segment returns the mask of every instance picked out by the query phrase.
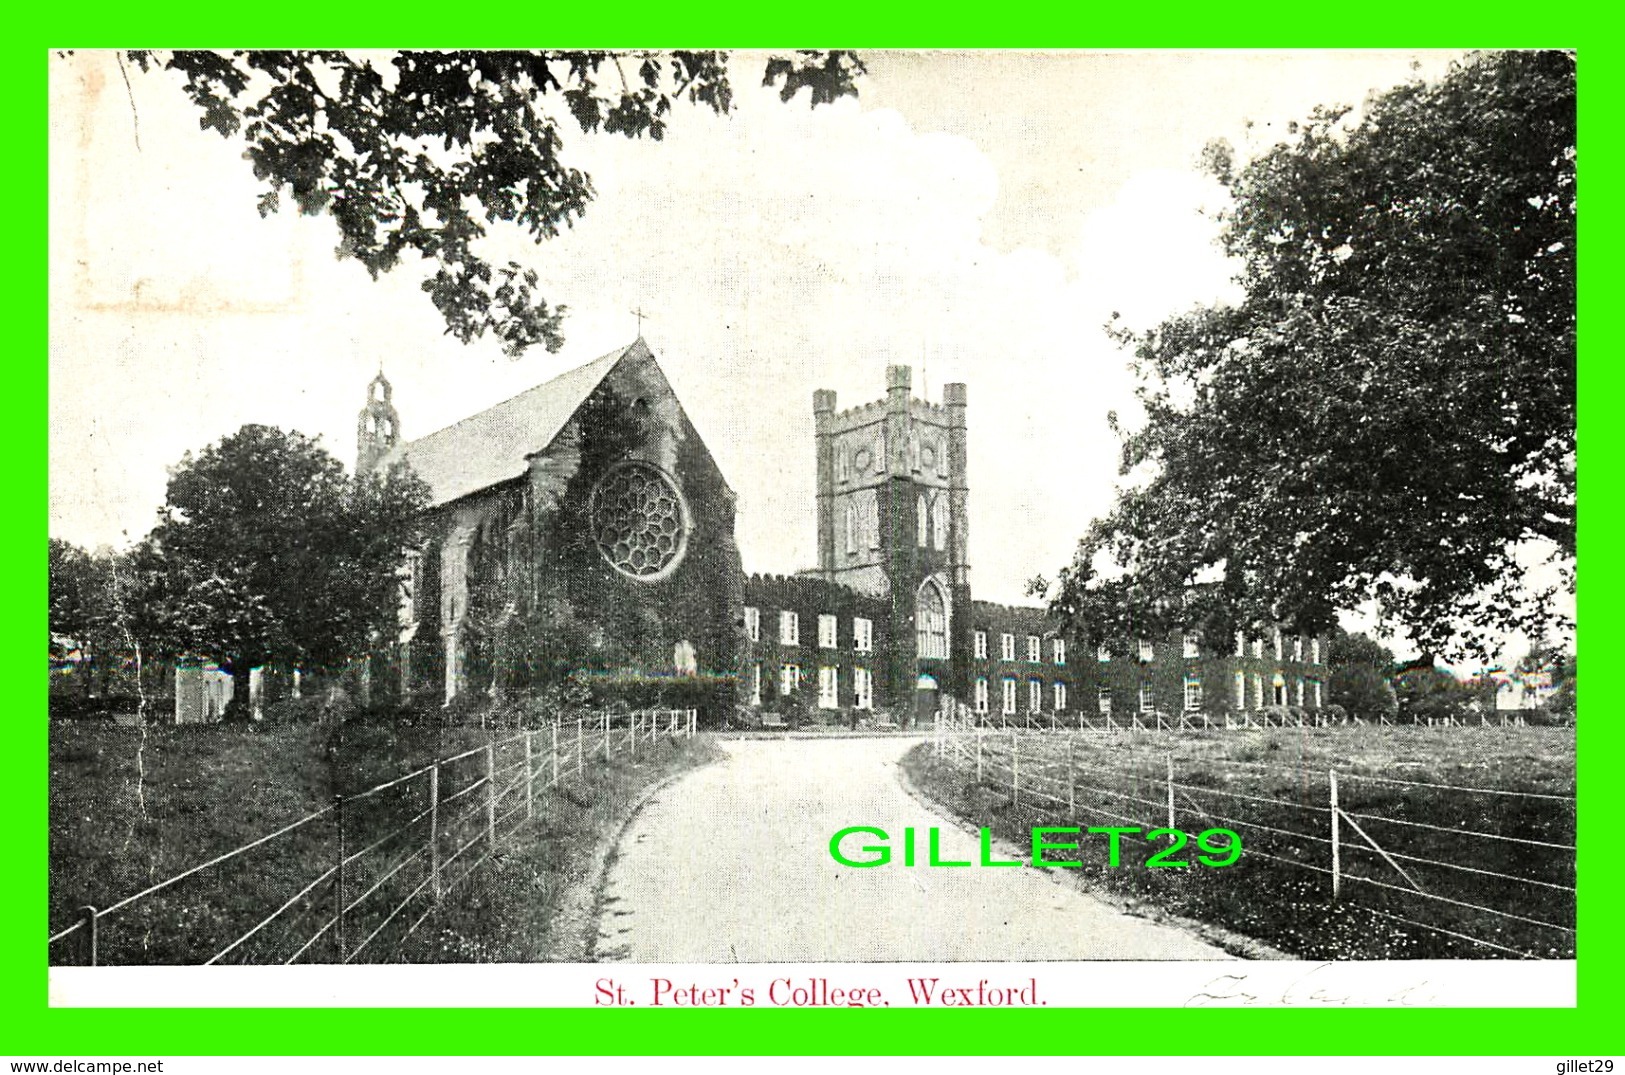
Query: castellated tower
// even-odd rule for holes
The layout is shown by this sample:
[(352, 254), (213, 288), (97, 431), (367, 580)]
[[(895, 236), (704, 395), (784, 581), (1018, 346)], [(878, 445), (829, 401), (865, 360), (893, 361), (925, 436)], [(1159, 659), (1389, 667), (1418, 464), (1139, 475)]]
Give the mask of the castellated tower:
[(392, 387), (381, 371), (367, 386), (367, 402), (358, 415), (356, 473), (360, 475), (370, 472), (377, 463), (401, 439), (398, 415), (391, 401)]
[(836, 411), (836, 393), (824, 389), (814, 393), (820, 576), (859, 592), (890, 600), (892, 649), (886, 681), (902, 694), (936, 687), (965, 697), (970, 631), (966, 461), (966, 387), (962, 384), (945, 385), (942, 405), (913, 397), (911, 367), (888, 366), (886, 398), (844, 411)]

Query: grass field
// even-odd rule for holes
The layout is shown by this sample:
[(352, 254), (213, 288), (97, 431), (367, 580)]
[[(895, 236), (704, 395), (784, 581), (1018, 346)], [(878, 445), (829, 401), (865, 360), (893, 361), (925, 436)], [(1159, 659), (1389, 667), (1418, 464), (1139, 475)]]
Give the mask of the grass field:
[(402, 944), (391, 960), (410, 963), (585, 962), (592, 956), (595, 865), (609, 848), (638, 798), (650, 785), (719, 756), (708, 735), (693, 739), (663, 740), (635, 761), (621, 755), (607, 765), (597, 760), (593, 780), (565, 785), (506, 852), (484, 866), (474, 885), (456, 899), (446, 901)]
[[(1188, 917), (1221, 925), (1303, 958), (1571, 958), (1574, 953), (1574, 740), (1572, 728), (1364, 728), (1100, 735), (989, 734), (980, 745), (982, 780), (977, 781), (974, 736), (939, 757), (928, 743), (904, 761), (915, 783), (958, 815), (1011, 839), (1026, 840), (1031, 827), (1048, 824), (1167, 826), (1170, 762), (1176, 827), (1191, 834), (1213, 827), (1231, 828), (1243, 837), (1241, 860), (1231, 867), (1143, 868), (1144, 859), (1169, 842), (1124, 841), (1123, 866), (1105, 866), (1105, 836), (1094, 836), (1077, 854), (1089, 883)], [(1338, 778), (1341, 894), (1332, 900), (1330, 778), (1333, 768)], [(1194, 847), (1169, 859), (1193, 861)]]
[[(90, 904), (105, 912), (116, 902), (331, 805), (336, 794), (349, 796), (511, 733), (456, 725), (287, 724), (126, 727), (106, 722), (58, 721), (50, 728), (50, 929), (54, 933), (73, 924), (78, 907)], [(216, 867), (205, 869), (98, 922), (97, 949), (103, 964), (202, 963), (336, 863), (339, 834), (331, 808), (324, 816)], [(380, 840), (376, 849), (346, 867), (344, 875), (296, 901), (275, 923), (231, 954), (231, 962), (280, 962), (331, 913), (341, 893), (346, 901), (376, 888), (371, 901), (351, 914), (350, 938), (331, 936), (302, 956), (309, 961), (335, 959), (381, 920), (384, 901), (398, 900), (426, 871), (424, 848), (427, 779), (422, 775), (349, 804), (344, 813), (346, 855)], [(488, 867), (471, 876), (456, 897), (465, 906), (480, 906), (487, 877), (515, 862), (532, 862), (533, 877), (565, 876), (627, 798), (673, 765), (693, 764), (704, 751), (663, 742), (646, 747), (639, 759), (589, 757), (583, 774), (538, 800), (534, 821), (524, 813), (522, 744), (511, 743), (497, 754), (505, 826), (518, 838), (502, 841)], [(484, 775), (484, 750), (442, 770), (440, 826), (448, 886), (489, 847), (480, 838), (488, 821), (476, 781)], [(53, 963), (80, 962), (87, 947), (74, 935), (52, 946)], [(485, 943), (475, 925), (450, 923), (474, 947)], [(367, 959), (391, 957), (393, 933), (368, 952)], [(460, 789), (475, 791), (454, 805), (445, 801)], [(400, 916), (390, 927), (400, 933), (414, 914)], [(452, 852), (470, 847), (459, 863)]]

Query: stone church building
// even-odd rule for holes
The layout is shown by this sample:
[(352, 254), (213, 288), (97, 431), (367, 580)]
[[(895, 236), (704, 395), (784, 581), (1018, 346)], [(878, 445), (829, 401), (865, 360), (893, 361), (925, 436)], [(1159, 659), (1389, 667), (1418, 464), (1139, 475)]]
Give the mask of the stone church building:
[(768, 711), (795, 699), (803, 708), (841, 711), (886, 709), (901, 720), (928, 717), (949, 694), (981, 713), (1022, 720), (1131, 712), (1229, 711), (1292, 703), (1320, 706), (1323, 640), (1275, 640), (1268, 656), (1259, 640), (1212, 648), (1182, 635), (1140, 642), (1132, 654), (1096, 653), (1058, 632), (1044, 610), (975, 601), (970, 586), (965, 384), (946, 384), (941, 404), (914, 397), (909, 366), (888, 366), (884, 399), (838, 411), (834, 392), (819, 390), (813, 399), (818, 565), (792, 576), (744, 576), (734, 533), (736, 496), (689, 421), (647, 344), (640, 340), (417, 441), (404, 441), (387, 379), (375, 377), (358, 420), (358, 473), (405, 462), (430, 488), (429, 540), (403, 566), (400, 630), (393, 654), (402, 693), (433, 692), (447, 701), (525, 680), (582, 668), (654, 676), (718, 675), (731, 685), (732, 703)]
[(358, 428), (358, 472), (405, 462), (430, 488), (429, 542), (406, 557), (397, 662), (403, 694), (433, 686), (449, 702), (469, 690), (497, 688), (518, 667), (631, 669), (659, 673), (734, 670), (738, 662), (743, 573), (734, 536), (735, 496), (642, 339), (423, 438), (403, 442), (389, 384), (381, 375), (372, 382)]

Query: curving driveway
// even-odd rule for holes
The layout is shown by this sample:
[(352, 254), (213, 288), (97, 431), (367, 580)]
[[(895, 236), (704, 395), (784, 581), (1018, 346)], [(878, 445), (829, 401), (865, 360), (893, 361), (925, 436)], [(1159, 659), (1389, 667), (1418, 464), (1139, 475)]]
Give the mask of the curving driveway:
[(832, 833), (848, 825), (877, 825), (899, 842), (904, 825), (916, 827), (923, 862), (926, 828), (938, 826), (945, 859), (976, 859), (977, 840), (909, 795), (898, 782), (897, 761), (918, 739), (874, 738), (721, 741), (727, 760), (687, 774), (649, 800), (624, 834), (606, 878), (596, 949), (598, 959), (648, 963), (1087, 960), (1092, 959), (1224, 959), (1233, 957), (1177, 928), (1124, 914), (1041, 870), (968, 868), (845, 867), (832, 860), (827, 845)]

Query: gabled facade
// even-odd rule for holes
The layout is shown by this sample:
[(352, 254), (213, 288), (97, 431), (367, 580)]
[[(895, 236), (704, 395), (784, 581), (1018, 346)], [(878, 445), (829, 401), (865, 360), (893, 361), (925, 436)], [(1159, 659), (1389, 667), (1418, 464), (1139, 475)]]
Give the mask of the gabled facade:
[(741, 651), (742, 572), (734, 533), (735, 495), (694, 429), (649, 348), (642, 339), (471, 417), (414, 441), (368, 442), (371, 429), (398, 431), (386, 384), (373, 383), (361, 420), (359, 459), (369, 469), (404, 462), (431, 488), (430, 540), (409, 555), (404, 572), (401, 629), (396, 649), (402, 690), (439, 689), (447, 702), (469, 690), (496, 692), (522, 669), (581, 667), (655, 674), (736, 671)]

